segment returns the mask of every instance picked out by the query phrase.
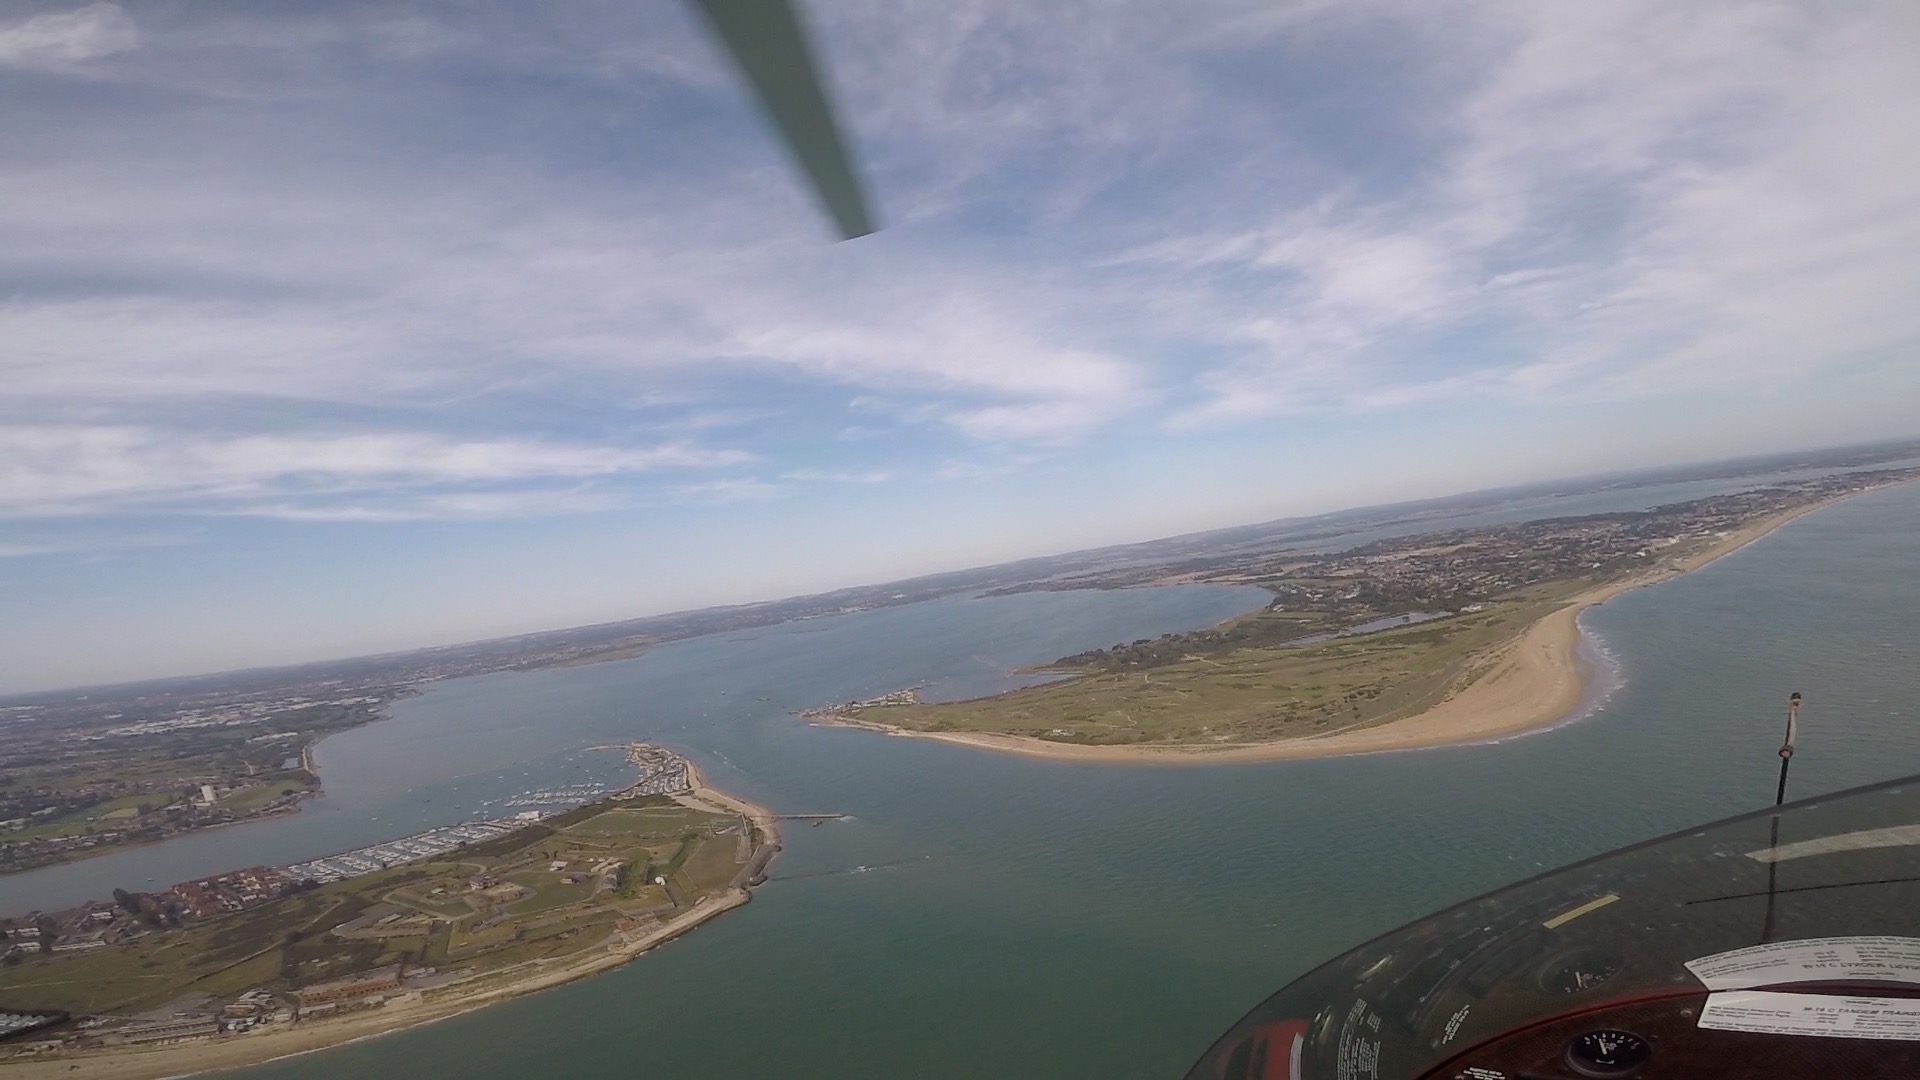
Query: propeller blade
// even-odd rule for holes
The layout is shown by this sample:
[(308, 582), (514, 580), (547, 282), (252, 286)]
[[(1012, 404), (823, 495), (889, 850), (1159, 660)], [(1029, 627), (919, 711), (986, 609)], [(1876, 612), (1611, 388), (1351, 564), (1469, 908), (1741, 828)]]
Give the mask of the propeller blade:
[(786, 143), (845, 240), (865, 235), (877, 230), (792, 0), (694, 0), (695, 4), (753, 86), (762, 107)]

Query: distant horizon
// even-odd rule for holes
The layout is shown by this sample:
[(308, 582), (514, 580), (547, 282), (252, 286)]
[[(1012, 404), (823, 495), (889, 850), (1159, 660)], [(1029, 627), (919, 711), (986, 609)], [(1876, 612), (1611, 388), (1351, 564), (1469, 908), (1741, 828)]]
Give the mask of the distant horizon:
[[(844, 591), (910, 584), (929, 579), (1038, 561), (1118, 551), (1226, 532), (1311, 523), (1348, 516), (1365, 522), (1370, 512), (1384, 513), (1438, 503), (1458, 502), (1464, 507), (1495, 503), (1499, 497), (1583, 492), (1610, 481), (1646, 479), (1650, 487), (1668, 473), (1699, 473), (1702, 478), (1738, 478), (1736, 473), (1712, 470), (1747, 466), (1790, 465), (1793, 459), (1883, 450), (1909, 450), (1920, 458), (1920, 435), (1860, 443), (1816, 446), (1715, 459), (1678, 461), (1656, 466), (1602, 471), (1421, 496), (1390, 502), (1347, 506), (1319, 512), (1239, 523), (1059, 551), (1033, 553), (997, 562), (952, 566), (906, 577), (852, 582), (829, 588), (742, 601), (661, 610), (603, 620), (559, 626), (548, 625), (481, 637), (431, 642), (389, 650), (302, 658), (281, 662), (137, 677), (123, 680), (0, 691), (0, 703), (32, 698), (257, 674), (290, 673), (307, 668), (391, 658), (620, 625), (627, 623), (729, 609), (749, 609), (832, 595)], [(1903, 459), (1891, 458), (1858, 467), (1869, 468)]]

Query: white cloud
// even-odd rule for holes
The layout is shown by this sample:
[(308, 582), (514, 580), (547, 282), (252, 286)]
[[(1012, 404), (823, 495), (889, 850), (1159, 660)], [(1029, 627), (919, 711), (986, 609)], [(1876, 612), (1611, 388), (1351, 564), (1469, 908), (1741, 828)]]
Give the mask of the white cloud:
[(779, 475), (782, 480), (811, 483), (862, 484), (877, 484), (886, 482), (894, 477), (892, 472), (880, 469), (858, 471), (813, 469), (809, 468), (786, 471)]
[(141, 507), (165, 509), (185, 507), (283, 517), (506, 516), (547, 504), (579, 510), (596, 496), (550, 492), (431, 491), (371, 507), (341, 499), (431, 485), (475, 485), (603, 478), (660, 470), (709, 469), (751, 461), (746, 452), (676, 445), (642, 448), (575, 446), (512, 440), (460, 440), (418, 433), (207, 436), (129, 427), (17, 426), (0, 430), (0, 515), (33, 516)]
[(1056, 441), (1085, 433), (1110, 419), (1110, 413), (1097, 402), (1069, 400), (996, 405), (957, 411), (947, 417), (947, 421), (962, 432), (980, 440)]
[(0, 540), (0, 558), (17, 558), (53, 554), (75, 554), (170, 546), (192, 542), (191, 538), (184, 536), (117, 531), (111, 535), (61, 535)]
[[(1920, 49), (1920, 24), (1891, 3), (1835, 9), (1733, 2), (1719, 4), (1485, 5), (1459, 13), (1389, 4), (1374, 7), (1404, 22), (1446, 17), (1486, 51), (1482, 70), (1461, 89), (1448, 143), (1423, 178), (1382, 191), (1345, 186), (1303, 210), (1289, 210), (1248, 227), (1164, 238), (1128, 249), (1116, 265), (1159, 267), (1238, 285), (1187, 292), (1195, 334), (1244, 347), (1237, 360), (1197, 377), (1209, 399), (1173, 414), (1177, 429), (1286, 411), (1370, 409), (1474, 394), (1578, 401), (1658, 395), (1685, 388), (1779, 386), (1920, 341), (1920, 186), (1920, 82), (1910, 58)], [(1444, 334), (1476, 323), (1496, 325), (1508, 355), (1464, 355)]]
[(757, 478), (732, 478), (681, 485), (673, 488), (671, 493), (675, 498), (685, 501), (721, 505), (734, 503), (767, 501), (781, 496), (788, 490), (786, 486)]
[(1061, 319), (1061, 310), (1079, 302), (1066, 287), (1043, 278), (993, 281), (958, 268), (964, 291), (932, 274), (891, 281), (870, 278), (853, 294), (802, 305), (777, 302), (760, 311), (741, 311), (727, 353), (735, 357), (794, 369), (812, 378), (885, 392), (857, 397), (853, 407), (886, 412), (907, 423), (940, 422), (975, 439), (1066, 440), (1133, 411), (1151, 400), (1150, 376), (1138, 361), (1081, 344), (1085, 331)]
[(1589, 282), (1571, 333), (1515, 377), (1538, 390), (1588, 382), (1607, 394), (1625, 396), (1732, 381), (1781, 382), (1914, 346), (1920, 337), (1920, 209), (1920, 103), (1910, 62), (1920, 38), (1860, 19), (1831, 24), (1809, 18), (1777, 29), (1794, 47), (1762, 64), (1751, 61), (1761, 47), (1745, 48), (1740, 99), (1765, 101), (1769, 107), (1742, 127), (1742, 148), (1724, 160), (1695, 160), (1663, 171), (1633, 247), (1602, 280)]
[[(153, 13), (140, 26), (109, 4), (0, 23), (0, 62), (72, 64), (132, 48), (115, 75), (221, 103), (139, 114), (24, 124), (32, 152), (0, 166), (0, 416), (80, 416), (97, 438), (66, 464), (0, 465), (4, 506), (39, 508), (206, 496), (282, 514), (489, 514), (485, 504), (387, 498), (391, 487), (605, 476), (568, 437), (568, 410), (648, 410), (642, 443), (723, 431), (763, 452), (841, 431), (848, 452), (823, 475), (934, 468), (962, 450), (1003, 463), (1020, 444), (1051, 454), (1122, 422), (1158, 436), (1288, 412), (1350, 413), (1483, 398), (1566, 401), (1767, 379), (1782, 386), (1918, 337), (1916, 28), (1897, 3), (1828, 10), (1789, 4), (1595, 5), (1224, 4), (1200, 14), (1153, 5), (954, 3), (931, 16), (878, 1), (821, 8), (819, 30), (891, 230), (834, 246), (716, 55), (674, 14), (612, 6), (545, 15), (424, 6), (403, 16)], [(239, 447), (239, 437), (161, 435), (194, 425), (249, 430), (257, 403), (438, 431), (445, 411), (473, 416), (471, 443), (436, 435), (402, 453), (325, 438)], [(1381, 121), (1388, 166), (1341, 158), (1344, 107)], [(859, 426), (813, 415), (819, 401), (880, 401)], [(503, 114), (484, 76), (540, 74)], [(682, 125), (686, 101), (735, 110), (738, 126)], [(766, 497), (778, 484), (731, 479), (705, 496)], [(280, 498), (295, 483), (342, 493), (326, 506)], [(1315, 62), (1325, 82), (1269, 83), (1274, 71)], [(392, 473), (375, 463), (410, 454), (417, 471)], [(123, 137), (87, 142), (89, 123)]]
[[(0, 518), (0, 553), (82, 551), (161, 524), (271, 568), (280, 610), (340, 608), (337, 631), (303, 617), (280, 649), (332, 652), (404, 636), (469, 636), (500, 600), (418, 554), (419, 532), (395, 528), (350, 553), (353, 574), (383, 588), (355, 596), (222, 516), (304, 521), (486, 520), (645, 511), (646, 534), (611, 539), (591, 521), (560, 522), (518, 545), (459, 530), (504, 578), (535, 561), (522, 592), (592, 597), (530, 602), (515, 620), (768, 593), (1140, 530), (1140, 505), (1221, 523), (1351, 493), (1605, 461), (1628, 414), (1646, 417), (1633, 454), (1697, 456), (1758, 442), (1699, 401), (1794, 402), (1809, 440), (1841, 441), (1859, 416), (1890, 433), (1919, 413), (1920, 267), (1920, 21), (1911, 0), (1549, 3), (1389, 1), (839, 1), (808, 6), (887, 229), (837, 245), (734, 74), (677, 0), (578, 0), (565, 4), (108, 4), (31, 0), (0, 17)], [(73, 616), (64, 637), (35, 630), (23, 664), (79, 673), (78, 656), (138, 657), (197, 633), (167, 664), (212, 666), (259, 654), (246, 604), (183, 629), (179, 609), (220, 588), (196, 560), (123, 559), (119, 588), (151, 597), (150, 618), (117, 601), (74, 616), (108, 586), (54, 558), (15, 573), (40, 623)], [(857, 543), (801, 551), (782, 524), (823, 500), (875, 526)], [(1487, 446), (1551, 416), (1538, 460), (1506, 460)], [(704, 537), (705, 506), (729, 501), (769, 526)], [(1434, 438), (1353, 443), (1387, 429), (1391, 409)], [(1107, 498), (1118, 469), (1143, 486), (1140, 500)], [(742, 559), (794, 577), (742, 585)], [(1343, 461), (1333, 480), (1294, 463)]]
[(237, 516), (308, 522), (396, 522), (430, 520), (477, 521), (598, 513), (630, 506), (634, 501), (627, 493), (565, 487), (558, 489), (448, 493), (348, 491), (336, 499), (305, 503), (289, 502), (240, 504), (224, 512)]
[[(42, 174), (0, 179), (0, 240), (18, 263), (74, 266), (130, 285), (96, 294), (48, 295), (31, 287), (0, 306), (0, 335), (12, 343), (0, 399), (106, 403), (255, 395), (379, 406), (587, 376), (605, 380), (636, 402), (658, 397), (660, 386), (730, 370), (785, 370), (816, 381), (898, 393), (959, 396), (970, 407), (1050, 405), (1078, 431), (1122, 415), (1145, 402), (1147, 376), (1137, 361), (1090, 345), (1073, 311), (1086, 295), (1059, 274), (823, 247), (812, 240), (720, 239), (671, 213), (613, 203), (539, 206), (503, 225), (491, 190), (418, 191), (408, 182), (319, 190), (310, 180), (280, 175), (207, 190), (200, 178), (168, 165), (135, 191), (84, 166), (55, 184)], [(712, 393), (688, 395), (680, 430), (768, 417), (768, 410), (711, 406)], [(1033, 438), (1073, 434), (1026, 425)], [(768, 233), (794, 224), (767, 216)]]
[(95, 3), (77, 9), (44, 13), (0, 24), (0, 65), (11, 64), (34, 67), (64, 67), (133, 50), (139, 46), (139, 32), (134, 20), (118, 4)]

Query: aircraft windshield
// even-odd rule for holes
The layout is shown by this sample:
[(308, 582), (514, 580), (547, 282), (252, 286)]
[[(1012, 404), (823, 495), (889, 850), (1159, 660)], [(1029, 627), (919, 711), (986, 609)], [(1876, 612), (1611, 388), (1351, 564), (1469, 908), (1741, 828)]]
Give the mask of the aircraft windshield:
[[(1769, 1022), (1791, 1035), (1792, 1017), (1754, 1020), (1749, 1001), (1722, 994), (1766, 986), (1902, 994), (1920, 985), (1920, 777), (1724, 821), (1618, 851), (1494, 892), (1398, 930), (1322, 966), (1263, 1002), (1228, 1033), (1188, 1074), (1189, 1080), (1369, 1080), (1433, 1076), (1496, 1080), (1512, 1075), (1633, 1076), (1648, 1054), (1687, 1054), (1679, 1044), (1721, 1038), (1728, 1029), (1763, 1039)], [(1776, 1050), (1810, 1047), (1824, 1040), (1775, 1038)], [(1610, 1015), (1636, 1009), (1633, 1030), (1618, 1030)], [(1516, 1052), (1545, 1063), (1510, 1075)], [(1517, 1051), (1506, 1038), (1522, 1028), (1538, 1034)]]

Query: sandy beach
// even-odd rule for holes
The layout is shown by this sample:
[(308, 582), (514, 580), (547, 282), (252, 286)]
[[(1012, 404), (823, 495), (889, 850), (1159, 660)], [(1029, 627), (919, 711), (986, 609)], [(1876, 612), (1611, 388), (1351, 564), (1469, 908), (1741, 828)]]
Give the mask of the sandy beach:
[(692, 801), (706, 804), (706, 809), (718, 809), (743, 815), (760, 830), (767, 845), (778, 845), (780, 837), (777, 819), (769, 810), (708, 786), (703, 773), (694, 761), (686, 759), (691, 788), (685, 795), (677, 797), (681, 802)]
[(1023, 736), (984, 733), (920, 732), (865, 720), (839, 717), (814, 721), (829, 726), (851, 726), (900, 737), (930, 739), (988, 751), (1071, 761), (1119, 763), (1223, 763), (1313, 758), (1422, 748), (1490, 740), (1553, 726), (1578, 710), (1592, 672), (1580, 655), (1581, 632), (1577, 621), (1582, 612), (1625, 592), (1673, 579), (1742, 548), (1792, 520), (1848, 498), (1851, 494), (1821, 501), (1755, 521), (1694, 554), (1642, 574), (1578, 594), (1507, 643), (1477, 659), (1461, 684), (1439, 703), (1415, 715), (1355, 730), (1254, 744), (1147, 747), (1070, 744)]
[[(344, 1015), (263, 1029), (247, 1034), (148, 1049), (53, 1054), (39, 1060), (16, 1060), (0, 1063), (0, 1078), (24, 1080), (82, 1075), (103, 1080), (154, 1080), (252, 1064), (318, 1051), (429, 1023), (613, 969), (723, 913), (748, 903), (749, 890), (741, 888), (701, 899), (683, 913), (639, 936), (619, 936), (573, 957), (551, 962), (534, 961), (519, 970), (491, 973), (470, 989), (453, 986), (425, 998), (416, 993)], [(688, 761), (691, 788), (680, 800), (743, 814), (761, 831), (764, 845), (778, 845), (777, 819), (765, 808), (707, 787), (697, 766)]]

